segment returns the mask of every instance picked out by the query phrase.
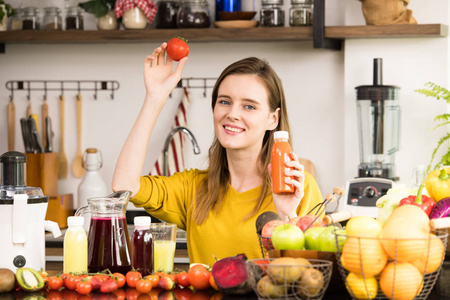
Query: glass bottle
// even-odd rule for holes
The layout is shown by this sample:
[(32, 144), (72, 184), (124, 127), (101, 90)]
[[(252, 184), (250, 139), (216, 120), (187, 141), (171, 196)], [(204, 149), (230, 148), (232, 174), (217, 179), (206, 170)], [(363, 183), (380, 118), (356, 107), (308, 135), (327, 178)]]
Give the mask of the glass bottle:
[(131, 242), (131, 254), (132, 268), (140, 272), (144, 276), (151, 274), (153, 269), (153, 244), (152, 234), (150, 230), (151, 218), (147, 216), (134, 217), (134, 231), (132, 235)]
[(44, 9), (43, 26), (42, 30), (62, 30), (62, 19), (60, 15), (61, 11), (58, 7), (45, 7)]
[(8, 30), (22, 30), (23, 28), (23, 22), (22, 9), (20, 8), (16, 8), (13, 15), (9, 19), (9, 25)]
[(314, 4), (313, 0), (291, 0), (291, 7), (289, 11), (290, 19), (290, 26), (309, 26), (313, 25), (313, 14)]
[(22, 29), (25, 30), (39, 30), (40, 26), (39, 17), (39, 10), (35, 7), (26, 7), (22, 9), (22, 13), (23, 23), (22, 21), (23, 26)]
[(285, 167), (285, 163), (291, 160), (290, 158), (290, 154), (292, 151), (291, 147), (289, 143), (289, 133), (286, 131), (276, 131), (274, 134), (274, 140), (275, 142), (272, 149), (271, 159), (272, 165), (272, 185), (273, 193), (278, 194), (284, 194), (293, 193), (294, 189), (293, 185), (285, 183), (285, 173), (288, 168)]
[(182, 0), (180, 9), (179, 10), (177, 18), (177, 24), (178, 28), (206, 28), (210, 27), (210, 14), (208, 6), (208, 2), (205, 0)]
[(262, 0), (262, 6), (260, 12), (260, 22), (262, 27), (284, 27), (285, 13), (283, 9), (283, 0)]
[(158, 11), (156, 17), (156, 28), (161, 29), (177, 28), (177, 17), (178, 11), (180, 7), (180, 1), (176, 0), (166, 1), (168, 0), (163, 0), (158, 2)]
[(65, 25), (65, 29), (68, 30), (83, 30), (84, 28), (84, 22), (82, 14), (82, 10), (80, 7), (76, 6), (71, 6), (66, 9)]
[(64, 273), (85, 273), (88, 269), (87, 265), (88, 259), (88, 249), (87, 236), (85, 231), (83, 227), (84, 221), (84, 217), (72, 216), (67, 218), (68, 228), (65, 234), (63, 248), (63, 267)]

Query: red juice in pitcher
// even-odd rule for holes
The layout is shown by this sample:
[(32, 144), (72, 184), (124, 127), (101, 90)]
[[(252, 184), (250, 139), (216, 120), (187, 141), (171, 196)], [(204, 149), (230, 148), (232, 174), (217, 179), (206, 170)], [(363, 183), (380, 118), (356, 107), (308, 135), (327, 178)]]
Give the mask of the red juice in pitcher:
[(91, 219), (88, 240), (88, 271), (94, 273), (109, 269), (112, 273), (117, 272), (124, 274), (131, 270), (131, 263), (129, 250), (130, 248), (130, 241), (125, 217), (92, 217)]
[(135, 228), (131, 240), (131, 250), (132, 268), (140, 272), (142, 276), (146, 276), (152, 273), (153, 267), (153, 255), (152, 234), (150, 230), (151, 218), (147, 216), (134, 217), (134, 222)]

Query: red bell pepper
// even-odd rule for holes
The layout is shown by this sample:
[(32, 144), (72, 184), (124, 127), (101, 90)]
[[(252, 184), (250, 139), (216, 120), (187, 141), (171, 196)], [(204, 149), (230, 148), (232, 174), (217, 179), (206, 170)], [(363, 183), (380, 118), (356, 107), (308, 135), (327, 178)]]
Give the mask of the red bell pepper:
[(419, 188), (417, 195), (411, 195), (401, 200), (398, 206), (407, 205), (415, 205), (423, 209), (425, 213), (429, 216), (435, 204), (435, 201), (431, 198), (425, 195), (422, 195), (422, 191), (424, 187), (424, 183), (423, 182)]

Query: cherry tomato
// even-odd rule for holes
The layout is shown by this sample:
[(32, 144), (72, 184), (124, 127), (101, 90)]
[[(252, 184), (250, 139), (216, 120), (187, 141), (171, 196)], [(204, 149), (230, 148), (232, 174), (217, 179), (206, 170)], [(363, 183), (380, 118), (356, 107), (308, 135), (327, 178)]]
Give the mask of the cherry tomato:
[(66, 280), (66, 287), (70, 290), (75, 290), (76, 288), (77, 283), (82, 280), (81, 279), (80, 276), (76, 275), (70, 275)]
[(51, 276), (48, 280), (48, 287), (52, 290), (58, 290), (63, 287), (63, 279), (61, 277), (55, 276)]
[(191, 285), (195, 288), (199, 290), (205, 290), (209, 288), (210, 287), (209, 278), (211, 275), (204, 265), (198, 264), (191, 267), (188, 271), (188, 278)]
[(183, 271), (179, 273), (178, 273), (176, 277), (176, 281), (179, 286), (186, 287), (188, 287), (192, 284), (190, 284), (187, 272)]
[(97, 274), (93, 276), (96, 278), (102, 283), (111, 278), (109, 275), (103, 274)]
[(154, 274), (146, 276), (148, 280), (150, 280), (152, 283), (152, 288), (156, 288), (160, 279), (160, 276), (156, 275), (157, 274)]
[(82, 280), (78, 282), (76, 286), (76, 291), (80, 294), (84, 295), (90, 293), (92, 290), (92, 286), (89, 280)]
[(168, 41), (166, 52), (167, 50), (167, 55), (174, 61), (178, 61), (185, 57), (187, 57), (189, 53), (189, 47), (185, 40), (183, 38), (177, 37), (179, 38), (173, 38)]
[(136, 283), (136, 290), (141, 293), (145, 294), (150, 292), (152, 288), (152, 282), (144, 277), (145, 278), (139, 279)]
[(118, 286), (117, 281), (111, 278), (102, 283), (100, 290), (103, 293), (110, 293), (116, 290), (117, 290)]
[(63, 284), (64, 288), (66, 286), (66, 282), (68, 277), (71, 276), (69, 273), (64, 273), (60, 276), (63, 280)]
[(128, 286), (134, 288), (136, 287), (136, 284), (138, 280), (142, 278), (142, 276), (140, 272), (136, 271), (128, 271), (126, 275), (126, 281)]
[(118, 287), (118, 288), (122, 288), (125, 284), (126, 283), (126, 279), (125, 275), (124, 275), (120, 273), (117, 272), (112, 274), (113, 278), (114, 279), (116, 280)]
[(209, 281), (210, 285), (214, 290), (219, 291), (219, 289), (216, 283), (215, 284), (215, 280), (213, 276), (212, 275), (209, 277)]

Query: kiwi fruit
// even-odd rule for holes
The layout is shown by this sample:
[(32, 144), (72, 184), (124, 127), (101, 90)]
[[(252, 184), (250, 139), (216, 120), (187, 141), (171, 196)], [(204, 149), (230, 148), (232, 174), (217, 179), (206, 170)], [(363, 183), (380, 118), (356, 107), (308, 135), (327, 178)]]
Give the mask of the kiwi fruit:
[(12, 291), (15, 287), (16, 281), (15, 273), (9, 269), (5, 268), (0, 268), (0, 293), (4, 293)]
[(256, 230), (259, 235), (261, 234), (262, 229), (266, 223), (272, 220), (281, 220), (281, 217), (276, 213), (272, 211), (267, 211), (262, 213), (257, 217), (256, 222)]
[(42, 277), (36, 270), (29, 268), (19, 268), (16, 272), (16, 278), (19, 285), (22, 289), (26, 291), (33, 292), (41, 290), (44, 286), (44, 281)]

